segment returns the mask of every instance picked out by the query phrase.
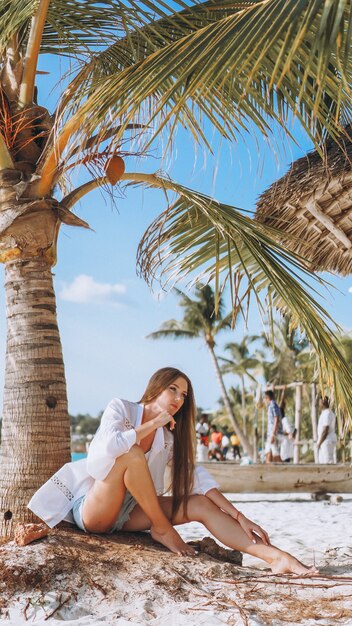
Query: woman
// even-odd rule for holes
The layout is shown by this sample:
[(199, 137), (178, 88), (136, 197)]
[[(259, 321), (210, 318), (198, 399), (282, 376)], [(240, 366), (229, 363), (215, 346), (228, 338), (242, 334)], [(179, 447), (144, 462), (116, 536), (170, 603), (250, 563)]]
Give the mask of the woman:
[[(118, 531), (150, 531), (153, 538), (176, 554), (191, 556), (196, 552), (183, 541), (173, 526), (194, 521), (201, 522), (220, 541), (229, 547), (262, 559), (269, 564), (274, 573), (292, 573), (304, 575), (315, 573), (292, 556), (271, 545), (268, 535), (261, 527), (248, 519), (221, 494), (215, 482), (205, 470), (194, 466), (195, 418), (196, 408), (191, 382), (185, 374), (174, 368), (167, 367), (159, 370), (152, 376), (139, 404), (116, 399), (109, 404), (102, 417), (101, 425), (90, 446), (87, 459), (67, 464), (35, 493), (29, 505), (30, 509), (52, 527), (64, 518), (74, 522), (85, 532), (104, 533)], [(164, 474), (167, 464), (171, 464), (172, 496), (164, 496)]]

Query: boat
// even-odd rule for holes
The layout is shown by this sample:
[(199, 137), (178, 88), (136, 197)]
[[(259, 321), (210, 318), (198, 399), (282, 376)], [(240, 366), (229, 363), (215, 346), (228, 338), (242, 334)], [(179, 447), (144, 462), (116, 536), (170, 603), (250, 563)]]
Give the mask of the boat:
[(352, 464), (333, 464), (329, 465), (317, 464), (288, 464), (282, 463), (241, 465), (232, 461), (197, 462), (197, 465), (205, 468), (219, 484), (219, 489), (224, 493), (302, 493), (306, 492), (314, 494), (335, 493), (352, 493)]

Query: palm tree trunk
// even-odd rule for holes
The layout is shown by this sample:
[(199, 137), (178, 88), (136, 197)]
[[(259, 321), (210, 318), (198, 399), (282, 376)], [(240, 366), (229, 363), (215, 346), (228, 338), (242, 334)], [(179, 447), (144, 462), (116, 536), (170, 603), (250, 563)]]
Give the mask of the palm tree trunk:
[(231, 405), (223, 380), (217, 358), (214, 351), (213, 347), (208, 343), (207, 344), (208, 348), (211, 356), (214, 367), (217, 380), (220, 388), (223, 401), (234, 430), (240, 439), (243, 448), (248, 457), (252, 458), (252, 447), (248, 439), (242, 430), (233, 412)]
[(242, 375), (240, 376), (241, 386), (241, 408), (242, 412), (243, 430), (246, 437), (247, 435), (247, 417), (246, 404), (245, 391), (244, 376)]
[(70, 460), (70, 432), (68, 415), (66, 385), (61, 345), (56, 316), (56, 308), (51, 269), (44, 257), (7, 262), (5, 280), (7, 315), (7, 346), (0, 471), (0, 534), (7, 536), (11, 535), (16, 524), (20, 521), (33, 521), (33, 516), (27, 508), (27, 504), (34, 491), (50, 477), (61, 465)]

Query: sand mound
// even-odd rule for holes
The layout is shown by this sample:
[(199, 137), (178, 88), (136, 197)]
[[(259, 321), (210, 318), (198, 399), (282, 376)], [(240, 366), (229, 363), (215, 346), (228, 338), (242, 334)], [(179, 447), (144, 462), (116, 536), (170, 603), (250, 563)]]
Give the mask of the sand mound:
[[(287, 576), (273, 576), (268, 571), (240, 567), (238, 553), (221, 549), (214, 552), (215, 557), (202, 552), (194, 558), (176, 556), (152, 541), (147, 533), (135, 533), (104, 536), (86, 535), (75, 529), (53, 530), (49, 536), (25, 547), (19, 547), (13, 541), (0, 546), (1, 589), (0, 624), (61, 624), (78, 626), (108, 624), (128, 625), (145, 624), (165, 626), (181, 625), (244, 624), (315, 624), (352, 623), (352, 607), (348, 608), (351, 595), (352, 579), (325, 576), (314, 579), (298, 579)], [(203, 549), (208, 552), (212, 550), (211, 539), (202, 542)]]

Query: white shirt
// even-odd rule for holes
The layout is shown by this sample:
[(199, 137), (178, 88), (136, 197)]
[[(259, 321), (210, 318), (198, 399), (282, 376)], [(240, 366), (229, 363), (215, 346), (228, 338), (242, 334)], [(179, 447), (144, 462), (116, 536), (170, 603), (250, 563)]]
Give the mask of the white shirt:
[(292, 433), (292, 428), (289, 420), (285, 415), (282, 419), (282, 423), (283, 433), (287, 433), (287, 434), (283, 434), (280, 445), (280, 456), (283, 461), (287, 459), (292, 459), (294, 451), (294, 444), (292, 439), (289, 439), (288, 434)]
[[(53, 475), (33, 496), (27, 507), (46, 523), (49, 527), (53, 527), (63, 519), (73, 523), (73, 519), (71, 510), (76, 500), (88, 492), (96, 480), (104, 480), (114, 465), (116, 458), (128, 452), (136, 442), (136, 432), (133, 428), (141, 424), (143, 413), (143, 405), (115, 398), (109, 404), (103, 414), (100, 426), (89, 447), (87, 458), (66, 464)], [(165, 493), (164, 480), (166, 466), (172, 460), (173, 448), (173, 434), (166, 428), (157, 428), (153, 443), (147, 458), (148, 465), (156, 491), (158, 495)], [(204, 494), (218, 485), (204, 468), (196, 466), (192, 494)]]
[(222, 440), (222, 444), (221, 442), (222, 447), (228, 447), (230, 443), (229, 437), (227, 435), (223, 435)]
[(202, 443), (198, 442), (197, 444), (196, 453), (196, 460), (199, 462), (204, 462), (208, 461), (208, 447)]
[(319, 442), (325, 427), (328, 426), (329, 428), (328, 434), (325, 440), (331, 443), (336, 443), (337, 439), (335, 431), (336, 425), (336, 417), (334, 413), (331, 409), (327, 408), (322, 411), (322, 412), (319, 418), (317, 432), (318, 440)]
[(198, 422), (196, 425), (196, 432), (202, 435), (207, 435), (209, 432), (209, 424), (206, 422), (202, 423)]

